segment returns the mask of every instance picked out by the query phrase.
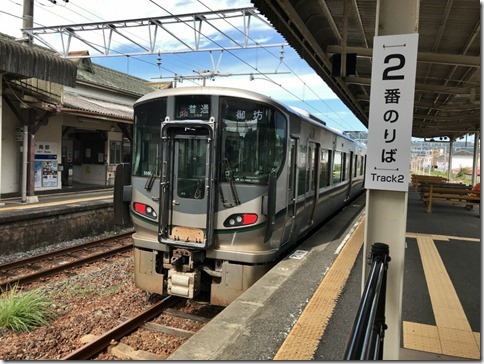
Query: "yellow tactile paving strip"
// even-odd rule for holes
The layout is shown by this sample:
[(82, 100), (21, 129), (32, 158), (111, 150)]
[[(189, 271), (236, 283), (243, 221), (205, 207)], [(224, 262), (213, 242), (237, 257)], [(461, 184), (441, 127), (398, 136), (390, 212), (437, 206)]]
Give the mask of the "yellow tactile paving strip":
[(90, 201), (99, 200), (112, 198), (112, 194), (108, 195), (93, 197), (80, 198), (69, 200), (56, 201), (41, 203), (43, 202), (32, 204), (25, 204), (21, 205), (11, 206), (0, 207), (0, 212), (6, 211), (19, 210), (23, 210), (41, 207), (50, 206), (69, 204)]
[[(414, 350), (470, 359), (480, 359), (480, 333), (472, 332), (471, 328), (443, 262), (434, 244), (434, 240), (447, 241), (451, 239), (480, 242), (480, 239), (430, 234), (407, 233), (407, 237), (417, 239), (419, 249), (437, 326), (403, 321), (403, 339), (405, 348)], [(273, 360), (312, 360), (315, 352), (322, 337), (347, 279), (364, 240), (364, 224), (362, 220), (342, 250), (279, 350)]]
[(470, 359), (480, 359), (480, 333), (473, 333), (453, 285), (433, 240), (447, 240), (451, 239), (470, 240), (465, 238), (436, 235), (416, 234), (407, 234), (408, 237), (416, 238), (420, 254), (436, 323), (436, 326), (407, 322), (403, 322), (403, 329), (404, 347), (410, 349), (429, 352)]
[(469, 241), (478, 242), (482, 241), (478, 238), (461, 237), (444, 235), (432, 234), (411, 233), (406, 233), (406, 237), (411, 238), (416, 238), (420, 236), (426, 236), (434, 240), (445, 241), (454, 240)]
[(313, 359), (314, 354), (330, 319), (339, 297), (357, 257), (363, 243), (364, 237), (364, 223), (363, 219), (348, 240), (308, 304), (279, 350), (275, 355), (274, 360), (309, 360)]

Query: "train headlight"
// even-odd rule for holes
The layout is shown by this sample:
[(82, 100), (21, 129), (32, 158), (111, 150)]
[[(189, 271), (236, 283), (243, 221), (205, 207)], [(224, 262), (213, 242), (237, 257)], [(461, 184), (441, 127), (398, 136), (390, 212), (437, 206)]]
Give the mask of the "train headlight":
[(236, 227), (250, 225), (256, 223), (258, 219), (258, 215), (257, 214), (249, 213), (241, 213), (239, 214), (234, 214), (228, 217), (224, 222), (224, 226), (227, 227)]
[(154, 209), (150, 206), (142, 203), (134, 202), (133, 204), (133, 208), (135, 212), (144, 216), (148, 217), (152, 219), (156, 219), (157, 215)]

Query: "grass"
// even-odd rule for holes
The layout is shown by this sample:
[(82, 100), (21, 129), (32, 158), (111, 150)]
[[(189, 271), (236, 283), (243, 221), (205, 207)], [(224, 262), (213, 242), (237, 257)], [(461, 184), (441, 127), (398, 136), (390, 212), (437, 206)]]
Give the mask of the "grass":
[(53, 308), (52, 301), (39, 290), (35, 290), (23, 292), (16, 287), (14, 287), (0, 297), (0, 327), (16, 332), (25, 332), (41, 326), (47, 325), (49, 321), (55, 317), (55, 312)]

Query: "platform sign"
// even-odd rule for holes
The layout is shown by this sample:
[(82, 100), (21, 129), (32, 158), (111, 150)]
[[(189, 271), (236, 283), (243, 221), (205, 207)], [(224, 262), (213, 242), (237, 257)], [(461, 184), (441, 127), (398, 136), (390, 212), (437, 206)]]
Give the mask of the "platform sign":
[(368, 137), (368, 149), (367, 166), (365, 180), (365, 188), (383, 190), (408, 191), (411, 148), (411, 135), (412, 129), (418, 41), (418, 33), (401, 35), (381, 36), (374, 38)]

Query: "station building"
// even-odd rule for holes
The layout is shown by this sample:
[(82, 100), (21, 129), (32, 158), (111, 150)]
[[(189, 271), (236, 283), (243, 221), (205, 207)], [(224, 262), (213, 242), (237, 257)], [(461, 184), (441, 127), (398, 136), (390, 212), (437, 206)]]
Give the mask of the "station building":
[[(8, 57), (6, 52), (0, 52), (0, 71), (2, 75), (1, 130), (1, 177), (0, 194), (25, 194), (28, 200), (35, 200), (35, 192), (60, 189), (75, 184), (102, 186), (113, 185), (116, 165), (130, 160), (131, 150), (133, 115), (132, 106), (139, 97), (156, 90), (144, 80), (92, 63), (86, 51), (70, 55), (78, 58), (61, 59), (54, 53), (47, 49), (33, 45), (22, 45), (10, 36), (0, 34), (0, 49), (13, 50)], [(44, 61), (45, 66), (34, 74), (28, 64), (23, 64), (25, 57), (32, 53), (36, 54), (33, 64)], [(157, 87), (169, 87), (171, 83), (163, 83)]]

